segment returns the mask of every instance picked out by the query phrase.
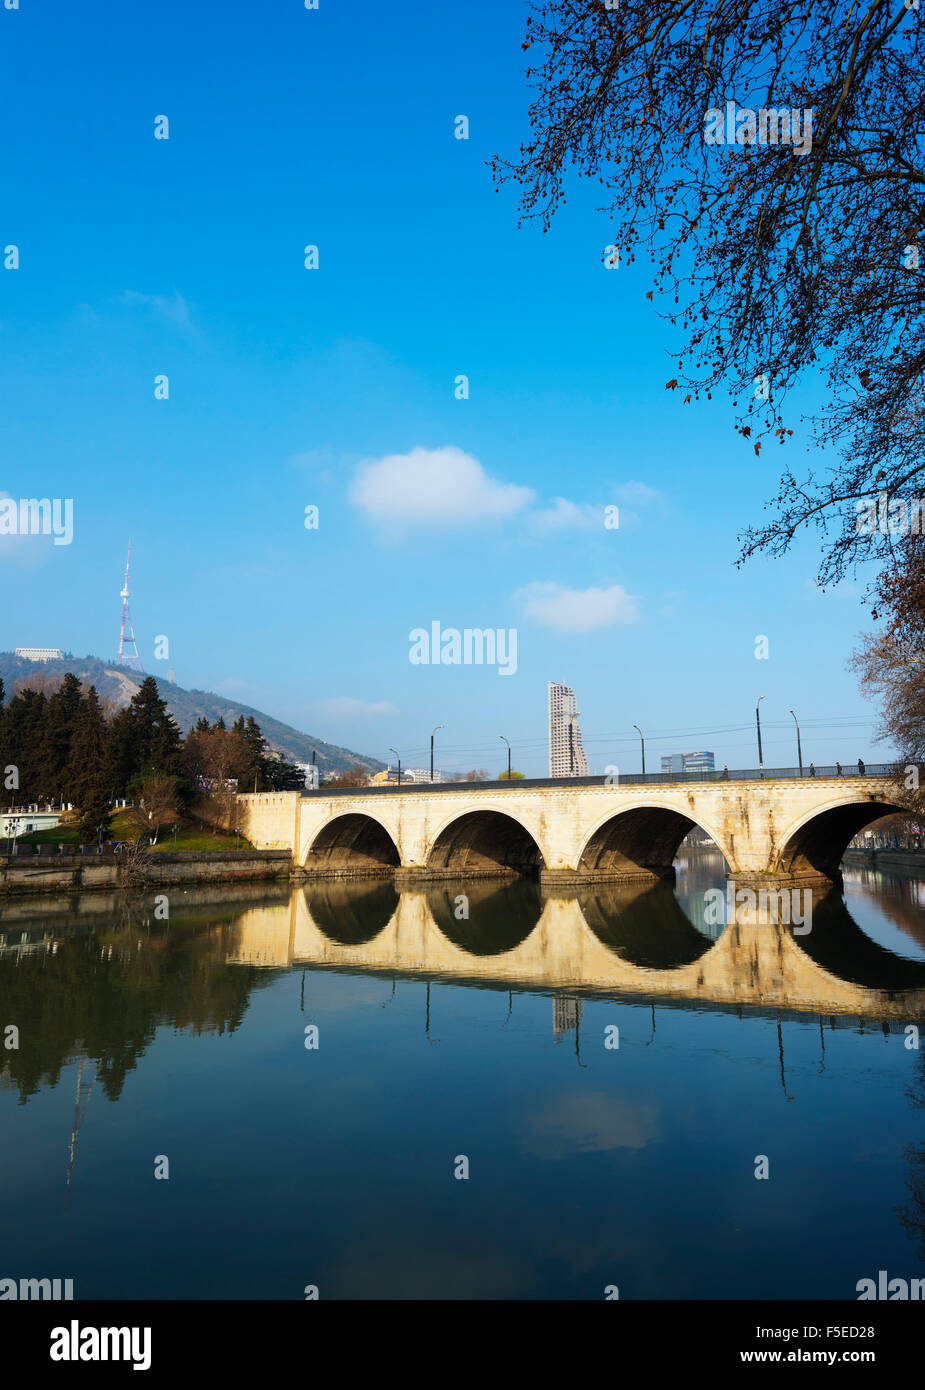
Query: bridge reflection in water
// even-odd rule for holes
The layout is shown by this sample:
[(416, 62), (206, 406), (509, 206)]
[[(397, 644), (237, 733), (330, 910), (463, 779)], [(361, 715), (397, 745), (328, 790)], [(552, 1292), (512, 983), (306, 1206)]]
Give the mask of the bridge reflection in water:
[(582, 893), (544, 891), (534, 881), (447, 881), (402, 891), (389, 882), (328, 882), (295, 889), (288, 902), (253, 908), (236, 917), (227, 936), (228, 961), (270, 967), (304, 966), (372, 974), (475, 982), (483, 985), (614, 997), (637, 995), (730, 1008), (751, 1007), (888, 1020), (912, 1020), (925, 1014), (925, 961), (894, 954), (865, 935), (847, 909), (839, 888), (813, 890), (811, 931), (797, 936), (785, 923), (759, 922), (744, 911), (726, 928), (703, 925), (703, 890), (682, 873), (678, 895), (667, 885), (601, 883)]

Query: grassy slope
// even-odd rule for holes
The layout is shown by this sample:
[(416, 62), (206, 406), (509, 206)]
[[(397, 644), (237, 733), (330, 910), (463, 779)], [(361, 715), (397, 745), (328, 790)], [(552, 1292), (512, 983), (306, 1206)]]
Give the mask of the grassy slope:
[[(182, 825), (174, 846), (173, 832), (165, 832), (156, 846), (152, 847), (153, 852), (173, 851), (175, 847), (177, 851), (209, 851), (243, 849), (253, 848), (243, 836), (237, 838), (233, 835), (221, 835), (194, 824)], [(18, 844), (23, 845), (48, 844), (56, 845), (62, 843), (68, 846), (76, 846), (79, 842), (77, 830), (65, 824), (60, 826), (19, 837)], [(124, 815), (115, 815), (109, 838), (116, 840), (132, 840), (133, 834)]]

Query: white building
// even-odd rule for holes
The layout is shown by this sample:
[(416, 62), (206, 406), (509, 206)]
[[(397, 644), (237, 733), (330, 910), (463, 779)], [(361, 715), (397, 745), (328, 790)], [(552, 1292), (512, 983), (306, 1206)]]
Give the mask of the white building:
[(36, 661), (63, 659), (63, 653), (61, 649), (46, 647), (21, 647), (15, 649), (15, 656), (25, 660)]
[(562, 684), (548, 683), (549, 740), (549, 777), (588, 776), (589, 767), (583, 746), (574, 691), (571, 687)]
[(0, 839), (16, 838), (37, 831), (48, 830), (58, 825), (61, 819), (60, 811), (40, 811), (36, 808), (24, 810), (0, 813)]

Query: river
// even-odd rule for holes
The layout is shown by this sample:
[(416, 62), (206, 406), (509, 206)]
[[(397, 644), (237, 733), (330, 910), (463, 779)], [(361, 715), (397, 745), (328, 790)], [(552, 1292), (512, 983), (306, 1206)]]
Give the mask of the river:
[(718, 924), (708, 905), (724, 883), (724, 861), (707, 850), (683, 853), (675, 886), (601, 885), (580, 894), (542, 892), (532, 881), (460, 883), (400, 893), (387, 881), (218, 889), (6, 901), (0, 913), (1, 1278), (73, 1278), (75, 1298), (233, 1299), (378, 1298), (602, 1299), (616, 1288), (621, 1299), (857, 1298), (857, 1282), (882, 1270), (907, 1278), (923, 1276), (925, 1222), (925, 1072), (916, 1030), (925, 1022), (925, 883), (915, 878), (846, 869), (844, 888), (812, 897), (811, 931), (748, 918)]

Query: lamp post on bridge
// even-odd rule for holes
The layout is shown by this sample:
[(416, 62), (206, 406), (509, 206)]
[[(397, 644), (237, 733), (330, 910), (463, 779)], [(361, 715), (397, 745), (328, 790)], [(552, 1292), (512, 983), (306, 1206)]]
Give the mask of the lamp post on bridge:
[(636, 729), (640, 736), (641, 744), (641, 761), (642, 775), (645, 776), (645, 747), (644, 738), (641, 730), (638, 725), (634, 724), (633, 727)]
[(759, 767), (760, 775), (763, 776), (763, 759), (761, 735), (760, 720), (760, 703), (766, 697), (760, 696), (756, 705), (756, 721)]
[(803, 769), (801, 747), (800, 730), (797, 717), (791, 708), (790, 712), (795, 722), (797, 734), (798, 761), (799, 767), (799, 776), (803, 777)]
[(443, 729), (447, 726), (440, 724), (434, 729), (430, 737), (430, 782), (434, 783), (434, 736), (439, 729)]
[(398, 773), (398, 786), (401, 787), (401, 763), (399, 754), (394, 748), (390, 747), (389, 750), (396, 754)]
[(498, 736), (507, 744), (508, 779), (509, 783), (512, 779), (511, 754), (511, 749), (509, 741), (505, 736)]

